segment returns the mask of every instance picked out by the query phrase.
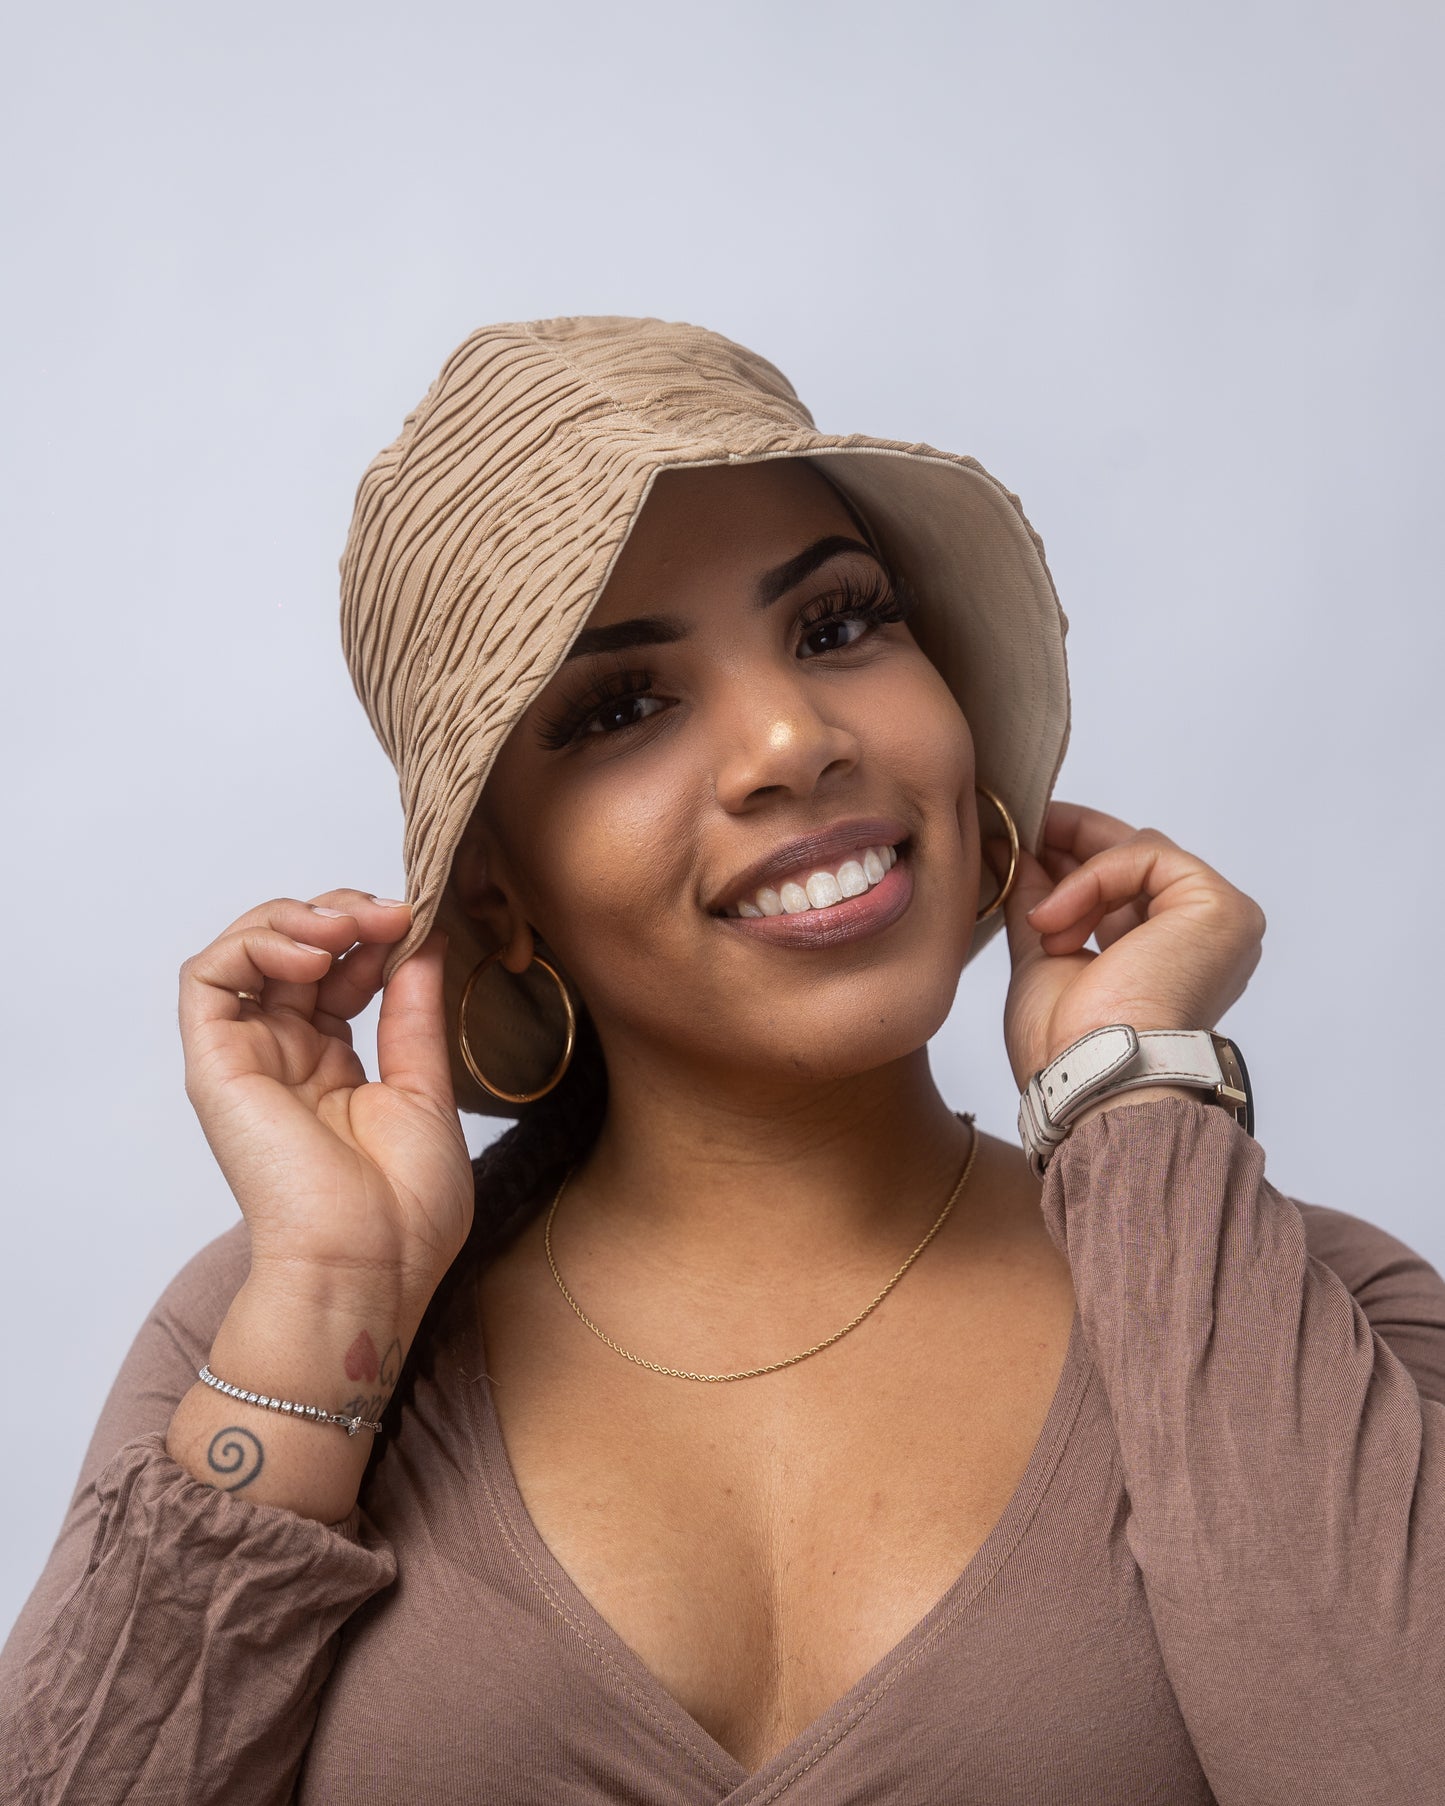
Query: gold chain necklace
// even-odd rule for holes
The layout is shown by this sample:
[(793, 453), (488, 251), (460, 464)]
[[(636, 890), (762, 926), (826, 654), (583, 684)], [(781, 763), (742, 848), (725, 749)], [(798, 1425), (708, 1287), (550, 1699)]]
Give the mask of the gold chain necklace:
[(574, 1313), (591, 1332), (617, 1353), (636, 1365), (665, 1376), (705, 1383), (722, 1383), (756, 1377), (792, 1366), (828, 1348), (861, 1324), (878, 1306), (927, 1247), (942, 1226), (967, 1182), (978, 1150), (978, 1134), (972, 1113), (957, 1113), (970, 1129), (970, 1148), (964, 1167), (945, 1205), (923, 1239), (872, 1300), (840, 1330), (801, 1353), (767, 1365), (730, 1373), (699, 1373), (661, 1365), (625, 1349), (587, 1316), (565, 1285), (552, 1251), (551, 1234), (557, 1207), (575, 1169), (569, 1169), (552, 1202), (544, 1228), (544, 1245), (553, 1277)]

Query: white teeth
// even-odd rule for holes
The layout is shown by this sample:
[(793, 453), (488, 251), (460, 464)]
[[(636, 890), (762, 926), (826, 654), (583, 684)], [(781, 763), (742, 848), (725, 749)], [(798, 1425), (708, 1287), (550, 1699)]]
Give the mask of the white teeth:
[(812, 873), (803, 884), (790, 880), (777, 889), (766, 886), (760, 888), (752, 898), (736, 905), (736, 915), (750, 919), (829, 908), (846, 899), (864, 894), (883, 879), (898, 860), (897, 850), (890, 845), (866, 848), (861, 855), (844, 860), (835, 873), (823, 869)]
[(815, 908), (824, 908), (841, 901), (844, 894), (837, 879), (831, 873), (821, 871), (811, 875), (808, 879), (805, 888), (809, 903)]

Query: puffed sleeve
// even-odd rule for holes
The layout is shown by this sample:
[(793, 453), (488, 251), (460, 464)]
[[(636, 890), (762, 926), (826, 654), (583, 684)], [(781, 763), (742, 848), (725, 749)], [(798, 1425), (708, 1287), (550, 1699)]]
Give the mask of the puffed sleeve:
[(105, 1403), (51, 1558), (0, 1655), (0, 1800), (7, 1806), (60, 1802), (270, 1806), (289, 1801), (345, 1619), (395, 1578), (395, 1556), (359, 1507), (331, 1526), (198, 1482), (165, 1451), (166, 1430), (248, 1269), (243, 1224), (204, 1249), (170, 1284), (141, 1328)]
[[(1085, 1122), (1054, 1156), (1041, 1191), (1046, 1225), (1070, 1264), (1084, 1335), (1108, 1397), (1129, 1501), (1126, 1535), (1144, 1586), (1167, 1670), (1202, 1766), (1221, 1806), (1439, 1805), (1445, 1784), (1445, 1282), (1427, 1262), (1382, 1231), (1371, 1232), (1380, 1258), (1360, 1259), (1359, 1220), (1290, 1200), (1266, 1181), (1264, 1150), (1220, 1108), (1173, 1096), (1115, 1108)], [(1310, 1229), (1321, 1247), (1337, 1244), (1354, 1285), (1310, 1249)]]

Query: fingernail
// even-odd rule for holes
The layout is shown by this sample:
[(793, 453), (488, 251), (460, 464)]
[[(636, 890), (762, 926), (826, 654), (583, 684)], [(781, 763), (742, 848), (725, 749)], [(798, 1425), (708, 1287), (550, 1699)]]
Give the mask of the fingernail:
[(327, 907), (319, 906), (309, 906), (313, 912), (323, 917), (329, 917), (334, 918), (341, 917), (345, 912)]
[(330, 956), (329, 950), (311, 945), (298, 940), (294, 942), (300, 949), (327, 955), (328, 959)]
[(378, 905), (386, 907), (407, 907), (405, 900), (386, 898), (372, 895), (371, 900)]

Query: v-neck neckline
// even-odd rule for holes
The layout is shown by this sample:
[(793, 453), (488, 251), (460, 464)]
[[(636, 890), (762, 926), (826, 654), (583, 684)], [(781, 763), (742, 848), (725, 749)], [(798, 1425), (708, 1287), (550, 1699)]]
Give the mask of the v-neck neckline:
[(494, 1514), (516, 1560), (572, 1632), (611, 1673), (613, 1680), (669, 1743), (691, 1758), (719, 1787), (718, 1806), (765, 1806), (854, 1727), (900, 1676), (989, 1585), (1020, 1543), (1055, 1473), (1078, 1410), (1087, 1376), (1080, 1308), (1076, 1301), (1067, 1345), (1053, 1396), (1023, 1474), (996, 1522), (957, 1577), (920, 1619), (854, 1684), (757, 1770), (749, 1771), (693, 1718), (578, 1586), (539, 1531), (524, 1501), (503, 1435), (489, 1376), (479, 1307), (469, 1313), (481, 1358), (480, 1384), (464, 1387)]

